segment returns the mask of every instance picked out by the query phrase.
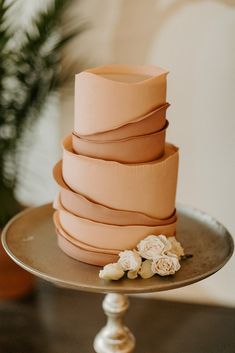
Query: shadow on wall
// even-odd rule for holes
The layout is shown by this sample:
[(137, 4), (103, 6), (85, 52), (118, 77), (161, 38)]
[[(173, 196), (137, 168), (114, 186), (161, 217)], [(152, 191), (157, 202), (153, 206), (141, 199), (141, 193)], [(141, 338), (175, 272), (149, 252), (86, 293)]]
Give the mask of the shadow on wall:
[[(165, 22), (175, 13), (184, 7), (196, 2), (192, 0), (176, 0), (172, 2), (166, 7), (163, 1), (149, 0), (146, 2), (139, 0), (131, 0), (127, 1), (123, 0), (120, 3), (120, 8), (112, 41), (112, 50), (111, 48), (112, 57), (116, 62), (121, 63), (142, 64), (146, 62), (154, 40), (163, 27)], [(235, 6), (235, 0), (214, 0), (214, 3), (221, 3), (231, 7)], [(205, 0), (198, 0), (197, 3), (205, 3)], [(141, 46), (137, 43), (141, 41)]]

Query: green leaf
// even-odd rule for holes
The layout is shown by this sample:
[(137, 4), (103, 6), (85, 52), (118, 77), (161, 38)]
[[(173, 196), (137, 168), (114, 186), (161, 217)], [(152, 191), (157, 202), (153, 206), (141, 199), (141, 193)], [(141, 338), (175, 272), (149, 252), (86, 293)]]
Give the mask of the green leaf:
[[(14, 195), (14, 190), (19, 182), (18, 174), (20, 163), (20, 157), (24, 144), (25, 138), (35, 123), (40, 117), (42, 111), (46, 105), (49, 97), (56, 90), (62, 82), (60, 78), (61, 49), (73, 38), (85, 30), (85, 26), (81, 23), (74, 28), (67, 30), (61, 27), (63, 13), (72, 0), (55, 0), (51, 2), (47, 9), (38, 11), (32, 19), (32, 25), (27, 30), (17, 29), (13, 29), (7, 22), (8, 12), (12, 6), (17, 4), (19, 0), (12, 0), (8, 6), (5, 0), (0, 0), (0, 53), (1, 57), (0, 64), (0, 184), (12, 190)], [(22, 40), (19, 45), (16, 40), (20, 36)], [(14, 45), (9, 45), (10, 41), (14, 41)]]

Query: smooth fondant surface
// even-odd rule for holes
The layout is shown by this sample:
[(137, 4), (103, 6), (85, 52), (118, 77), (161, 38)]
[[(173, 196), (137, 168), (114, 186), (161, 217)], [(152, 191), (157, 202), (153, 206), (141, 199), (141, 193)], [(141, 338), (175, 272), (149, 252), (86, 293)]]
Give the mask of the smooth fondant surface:
[[(95, 202), (85, 197), (80, 194), (73, 191), (67, 186), (63, 179), (62, 174), (62, 160), (55, 165), (53, 170), (54, 178), (57, 183), (60, 187), (60, 192), (58, 196), (61, 203), (64, 208), (75, 215), (95, 221), (103, 223), (111, 224), (116, 225), (140, 225), (155, 226), (159, 225), (168, 224), (175, 222), (177, 218), (175, 210), (170, 218), (164, 219), (159, 219), (148, 216), (142, 213), (121, 210), (109, 208)], [(55, 201), (57, 201), (57, 197)]]
[(109, 160), (118, 162), (123, 163), (142, 163), (151, 161), (155, 160), (159, 158), (164, 154), (166, 129), (168, 125), (167, 122), (165, 128), (159, 131), (152, 134), (138, 136), (136, 137), (131, 137), (120, 140), (110, 141), (90, 141), (86, 139), (77, 137), (76, 135), (72, 134), (72, 145), (75, 152), (84, 156), (101, 159)]
[[(114, 129), (124, 125), (150, 112), (154, 109), (166, 103), (166, 77), (168, 72), (166, 70), (152, 66), (109, 65), (111, 66), (102, 66), (84, 71), (76, 75), (75, 82), (75, 112), (74, 131), (78, 134), (82, 134), (87, 135)], [(143, 76), (143, 78), (133, 82), (120, 78), (126, 75)], [(112, 75), (116, 75), (116, 79), (112, 79)]]
[(89, 264), (99, 266), (103, 266), (109, 263), (112, 263), (117, 261), (118, 260), (118, 256), (117, 255), (107, 254), (98, 253), (85, 250), (73, 244), (65, 238), (64, 237), (60, 235), (59, 230), (56, 229), (57, 235), (57, 239), (58, 245), (62, 251), (70, 257), (76, 260)]
[(53, 216), (53, 221), (55, 225), (55, 226), (59, 231), (61, 235), (73, 244), (84, 250), (95, 252), (98, 252), (104, 254), (106, 253), (109, 254), (117, 255), (119, 252), (119, 250), (109, 249), (104, 249), (92, 246), (81, 241), (73, 237), (66, 232), (63, 228), (60, 223), (59, 214), (58, 212), (55, 212)]
[(118, 226), (95, 222), (73, 215), (67, 211), (60, 205), (58, 208), (58, 217), (60, 225), (69, 235), (83, 243), (96, 247), (106, 249), (122, 250), (135, 248), (137, 243), (148, 235), (153, 234), (158, 235), (163, 234), (167, 236), (174, 236), (176, 229), (176, 222), (166, 225), (152, 227), (150, 226)]
[(78, 137), (85, 138), (90, 141), (110, 141), (123, 139), (133, 137), (149, 134), (159, 131), (165, 126), (166, 122), (166, 111), (169, 106), (169, 103), (166, 103), (148, 114), (142, 117), (116, 129), (108, 131), (102, 133), (98, 133), (90, 135), (77, 135)]
[(79, 193), (105, 206), (117, 209), (140, 212), (152, 217), (161, 219), (170, 217), (174, 213), (178, 168), (178, 148), (170, 144), (166, 144), (164, 157), (152, 162), (137, 164), (125, 164), (86, 157), (73, 153), (72, 148), (71, 136), (67, 136), (63, 143), (63, 157), (62, 172), (63, 178), (68, 186), (74, 191)]

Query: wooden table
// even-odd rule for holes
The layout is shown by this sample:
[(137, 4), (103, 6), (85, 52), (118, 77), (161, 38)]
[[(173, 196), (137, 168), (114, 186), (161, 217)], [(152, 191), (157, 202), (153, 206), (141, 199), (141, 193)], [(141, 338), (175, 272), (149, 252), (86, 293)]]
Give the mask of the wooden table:
[[(39, 281), (38, 290), (32, 297), (20, 302), (0, 302), (0, 353), (93, 353), (91, 349), (94, 336), (105, 322), (105, 318), (101, 306), (103, 296), (99, 294), (80, 292), (58, 288), (48, 283)], [(235, 308), (227, 308), (211, 306), (171, 302), (152, 299), (142, 299), (130, 296), (131, 309), (126, 316), (126, 323), (135, 334), (137, 339), (135, 353), (153, 353), (157, 350), (163, 353), (235, 353)], [(156, 343), (156, 331), (158, 338)]]

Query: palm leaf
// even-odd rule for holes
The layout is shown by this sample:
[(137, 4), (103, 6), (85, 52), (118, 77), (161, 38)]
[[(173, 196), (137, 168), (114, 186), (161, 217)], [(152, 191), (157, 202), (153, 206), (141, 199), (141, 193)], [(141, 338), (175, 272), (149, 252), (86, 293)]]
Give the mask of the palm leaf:
[(29, 130), (39, 118), (50, 94), (56, 90), (62, 82), (59, 73), (61, 58), (60, 52), (63, 47), (73, 38), (84, 30), (84, 25), (80, 25), (75, 28), (65, 29), (61, 33), (62, 16), (66, 8), (71, 2), (71, 0), (55, 0), (50, 3), (46, 10), (39, 11), (33, 19), (31, 29), (21, 33), (22, 40), (20, 44), (14, 46), (14, 50), (7, 45), (11, 39), (19, 34), (11, 30), (6, 20), (8, 12), (13, 4), (17, 4), (17, 0), (13, 0), (8, 6), (5, 0), (0, 0), (0, 53), (1, 57), (0, 66), (0, 190), (5, 187), (14, 191), (19, 181), (18, 175), (20, 158), (17, 150), (22, 149), (23, 142)]

